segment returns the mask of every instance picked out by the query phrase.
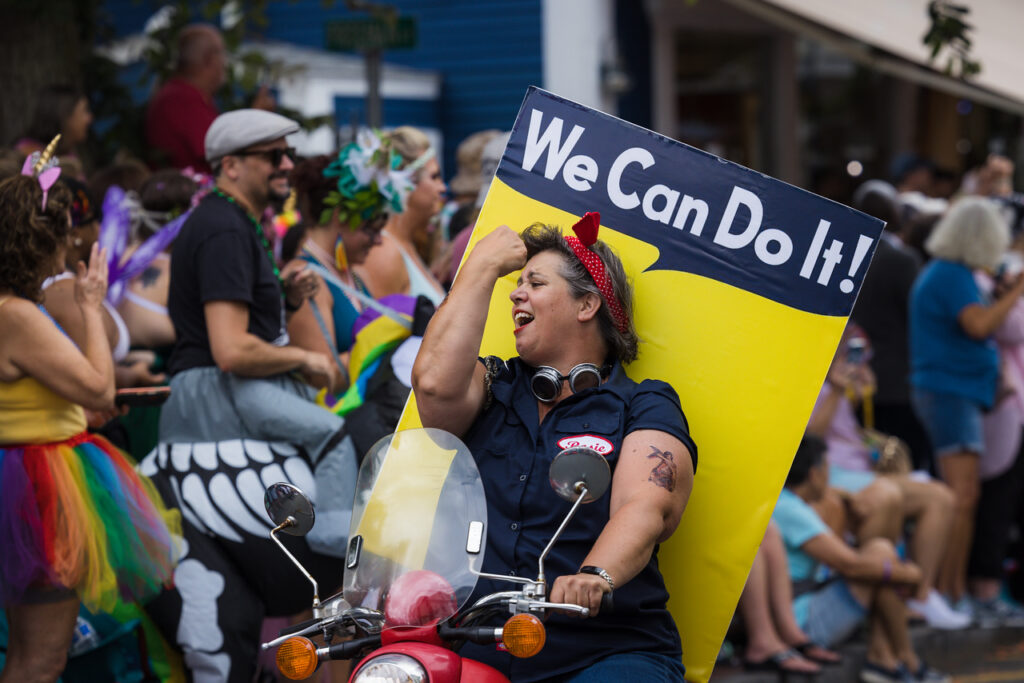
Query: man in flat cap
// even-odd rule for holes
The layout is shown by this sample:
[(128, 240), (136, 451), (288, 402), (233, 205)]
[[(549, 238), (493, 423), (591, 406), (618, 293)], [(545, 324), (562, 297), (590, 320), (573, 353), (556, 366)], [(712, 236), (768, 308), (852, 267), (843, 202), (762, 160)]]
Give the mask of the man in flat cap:
[(169, 362), (171, 396), (161, 411), (159, 447), (140, 463), (169, 503), (181, 509), (186, 548), (174, 578), (174, 585), (146, 607), (168, 640), (181, 648), (193, 681), (252, 681), (255, 670), (261, 622), (265, 616), (290, 616), (310, 606), (310, 587), (267, 536), (272, 527), (263, 510), (264, 487), (279, 482), (293, 483), (317, 503), (317, 525), (306, 538), (289, 538), (289, 548), (326, 589), (340, 585), (356, 476), (356, 453), (343, 419), (315, 405), (313, 385), (334, 390), (339, 371), (327, 356), (289, 345), (284, 321), (313, 294), (317, 279), (298, 269), (279, 270), (259, 219), (270, 200), (287, 197), (294, 155), (285, 138), (299, 129), (295, 122), (271, 112), (247, 109), (224, 113), (213, 122), (205, 138), (205, 154), (215, 173), (216, 185), (189, 216), (173, 246), (168, 308), (177, 338)]

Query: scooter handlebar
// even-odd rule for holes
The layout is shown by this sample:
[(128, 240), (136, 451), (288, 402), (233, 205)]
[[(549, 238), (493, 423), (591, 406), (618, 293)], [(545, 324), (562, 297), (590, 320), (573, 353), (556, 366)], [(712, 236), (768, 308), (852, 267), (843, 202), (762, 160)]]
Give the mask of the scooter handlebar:
[(381, 646), (381, 636), (378, 634), (343, 642), (333, 645), (326, 649), (326, 656), (321, 656), (320, 659), (339, 660), (350, 659), (354, 657), (361, 651), (366, 648), (377, 648)]

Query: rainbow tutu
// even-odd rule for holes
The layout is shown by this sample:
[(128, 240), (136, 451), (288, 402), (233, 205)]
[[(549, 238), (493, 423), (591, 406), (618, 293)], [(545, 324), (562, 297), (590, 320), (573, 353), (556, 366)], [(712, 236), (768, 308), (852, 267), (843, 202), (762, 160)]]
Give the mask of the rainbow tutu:
[(63, 442), (0, 446), (0, 600), (5, 605), (31, 600), (31, 593), (48, 589), (73, 589), (90, 611), (111, 611), (120, 599), (128, 602), (148, 600), (171, 581), (173, 569), (180, 552), (181, 529), (179, 512), (166, 508), (152, 483), (136, 473), (132, 460), (101, 437), (84, 432)]

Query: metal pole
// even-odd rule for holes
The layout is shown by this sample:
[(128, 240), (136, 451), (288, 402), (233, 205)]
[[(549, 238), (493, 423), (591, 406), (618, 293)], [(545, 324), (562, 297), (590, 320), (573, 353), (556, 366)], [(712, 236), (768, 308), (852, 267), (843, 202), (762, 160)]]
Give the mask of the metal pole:
[(367, 122), (371, 127), (380, 128), (382, 124), (382, 108), (380, 94), (381, 66), (381, 49), (370, 49), (365, 52), (367, 87), (367, 95), (366, 106)]

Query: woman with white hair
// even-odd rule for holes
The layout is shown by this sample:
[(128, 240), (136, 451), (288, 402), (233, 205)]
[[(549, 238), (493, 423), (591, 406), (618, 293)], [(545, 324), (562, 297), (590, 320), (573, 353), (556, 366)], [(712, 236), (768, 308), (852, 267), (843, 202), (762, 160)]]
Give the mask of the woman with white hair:
[(934, 259), (922, 270), (911, 292), (910, 321), (911, 380), (913, 406), (931, 439), (939, 474), (953, 490), (956, 500), (948, 550), (936, 585), (955, 602), (965, 597), (967, 561), (973, 534), (973, 522), (980, 485), (978, 456), (984, 452), (983, 412), (991, 409), (996, 401), (999, 372), (999, 359), (993, 336), (1024, 291), (1024, 277), (1019, 276), (996, 298), (986, 296), (976, 284), (972, 271), (994, 271), (1010, 242), (1009, 229), (990, 200), (969, 197), (955, 204), (938, 224), (924, 246)]

